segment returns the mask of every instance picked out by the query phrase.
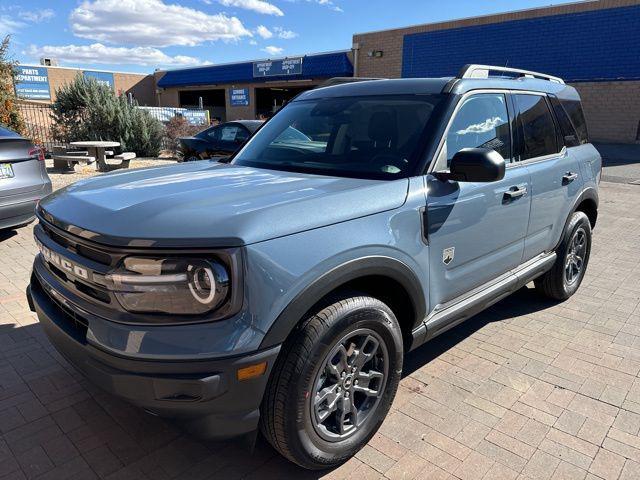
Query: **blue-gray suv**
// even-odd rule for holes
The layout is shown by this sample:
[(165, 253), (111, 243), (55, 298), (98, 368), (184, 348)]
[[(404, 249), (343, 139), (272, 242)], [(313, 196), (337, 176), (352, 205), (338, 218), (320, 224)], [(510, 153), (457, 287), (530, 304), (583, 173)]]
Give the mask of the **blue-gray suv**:
[(302, 93), (268, 121), (232, 158), (115, 173), (84, 180), (54, 193), (39, 204), (35, 235), (40, 252), (35, 259), (28, 297), (55, 348), (98, 386), (156, 415), (177, 419), (190, 430), (210, 439), (263, 432), (275, 448), (293, 462), (313, 470), (337, 465), (356, 453), (375, 433), (390, 407), (402, 374), (403, 355), (533, 281), (542, 294), (561, 301), (577, 291), (587, 267), (597, 215), (601, 157), (589, 141), (578, 93), (560, 79), (534, 72), (469, 64), (456, 78), (380, 80), (345, 83)]

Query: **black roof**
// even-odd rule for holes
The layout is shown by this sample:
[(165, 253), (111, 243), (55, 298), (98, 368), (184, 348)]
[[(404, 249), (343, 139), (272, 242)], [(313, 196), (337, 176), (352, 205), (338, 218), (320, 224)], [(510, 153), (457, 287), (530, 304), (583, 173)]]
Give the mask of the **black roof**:
[(566, 89), (573, 89), (570, 86), (542, 79), (522, 77), (518, 78), (496, 77), (481, 79), (474, 78), (464, 79), (449, 77), (443, 78), (420, 78), (386, 79), (359, 81), (318, 88), (305, 92), (298, 96), (295, 100), (301, 100), (340, 97), (365, 96), (371, 95), (434, 94), (446, 93), (463, 94), (471, 90), (486, 89), (497, 89), (534, 91), (554, 94)]
[(432, 94), (441, 93), (446, 84), (452, 79), (450, 78), (439, 78), (437, 79), (389, 79), (362, 81), (354, 82), (319, 88), (305, 92), (298, 96), (296, 100), (316, 99), (321, 98), (378, 95), (409, 94)]
[(256, 131), (264, 122), (263, 120), (233, 120), (235, 121), (225, 122), (226, 123), (234, 123), (241, 124), (247, 128), (252, 133)]

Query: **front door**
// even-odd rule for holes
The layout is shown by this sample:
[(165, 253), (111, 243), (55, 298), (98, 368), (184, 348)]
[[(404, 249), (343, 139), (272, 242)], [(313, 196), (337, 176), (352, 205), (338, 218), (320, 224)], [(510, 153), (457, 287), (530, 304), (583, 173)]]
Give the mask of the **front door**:
[(448, 302), (479, 286), (499, 277), (522, 263), (525, 237), (528, 225), (531, 200), (529, 193), (530, 181), (528, 170), (511, 162), (512, 130), (506, 93), (475, 93), (463, 99), (449, 127), (433, 171), (446, 171), (453, 156), (463, 148), (491, 148), (499, 152), (507, 162), (505, 177), (499, 181), (487, 183), (477, 183), (444, 181), (431, 174), (426, 176), (427, 200), (426, 230), (430, 254), (430, 308)]

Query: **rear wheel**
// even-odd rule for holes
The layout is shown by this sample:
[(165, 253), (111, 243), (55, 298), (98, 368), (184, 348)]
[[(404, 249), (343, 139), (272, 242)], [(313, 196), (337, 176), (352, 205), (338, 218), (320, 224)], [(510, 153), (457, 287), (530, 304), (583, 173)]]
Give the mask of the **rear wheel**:
[(585, 275), (589, 259), (591, 246), (591, 227), (588, 217), (582, 212), (574, 212), (566, 229), (562, 242), (556, 251), (557, 257), (555, 264), (547, 273), (535, 280), (536, 289), (544, 295), (557, 300), (565, 300), (572, 296), (578, 289)]
[(375, 433), (386, 416), (397, 389), (400, 378), (403, 351), (401, 330), (393, 313), (383, 302), (363, 295), (339, 300), (307, 318), (297, 332), (287, 341), (275, 367), (262, 407), (261, 428), (268, 441), (283, 455), (293, 462), (310, 469), (328, 468), (344, 462), (362, 448)]

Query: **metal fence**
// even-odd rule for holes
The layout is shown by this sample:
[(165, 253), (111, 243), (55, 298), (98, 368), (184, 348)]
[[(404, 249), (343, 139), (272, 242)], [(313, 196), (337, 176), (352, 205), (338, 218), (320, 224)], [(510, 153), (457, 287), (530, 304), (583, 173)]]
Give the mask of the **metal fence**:
[(17, 102), (18, 107), (25, 124), (25, 136), (30, 139), (36, 144), (44, 147), (49, 152), (53, 151), (53, 146), (62, 143), (56, 141), (53, 134), (54, 122), (52, 115), (52, 106), (48, 104), (30, 103), (24, 102)]
[[(44, 147), (47, 152), (53, 152), (53, 145), (64, 145), (64, 143), (55, 139), (54, 135), (55, 121), (52, 115), (52, 108), (51, 104), (34, 103), (19, 101), (18, 105), (21, 115), (25, 123), (25, 136), (29, 138), (36, 144)], [(194, 109), (163, 107), (137, 107), (146, 111), (153, 117), (165, 124), (175, 117), (183, 117), (192, 125), (200, 125), (204, 128), (209, 125), (209, 111), (205, 109)], [(170, 141), (164, 136), (162, 144), (163, 149), (171, 148)]]
[(175, 117), (184, 117), (191, 125), (202, 126), (208, 126), (210, 122), (210, 117), (208, 109), (193, 109), (170, 107), (153, 107), (139, 106), (138, 108), (145, 110), (153, 117), (165, 124)]

